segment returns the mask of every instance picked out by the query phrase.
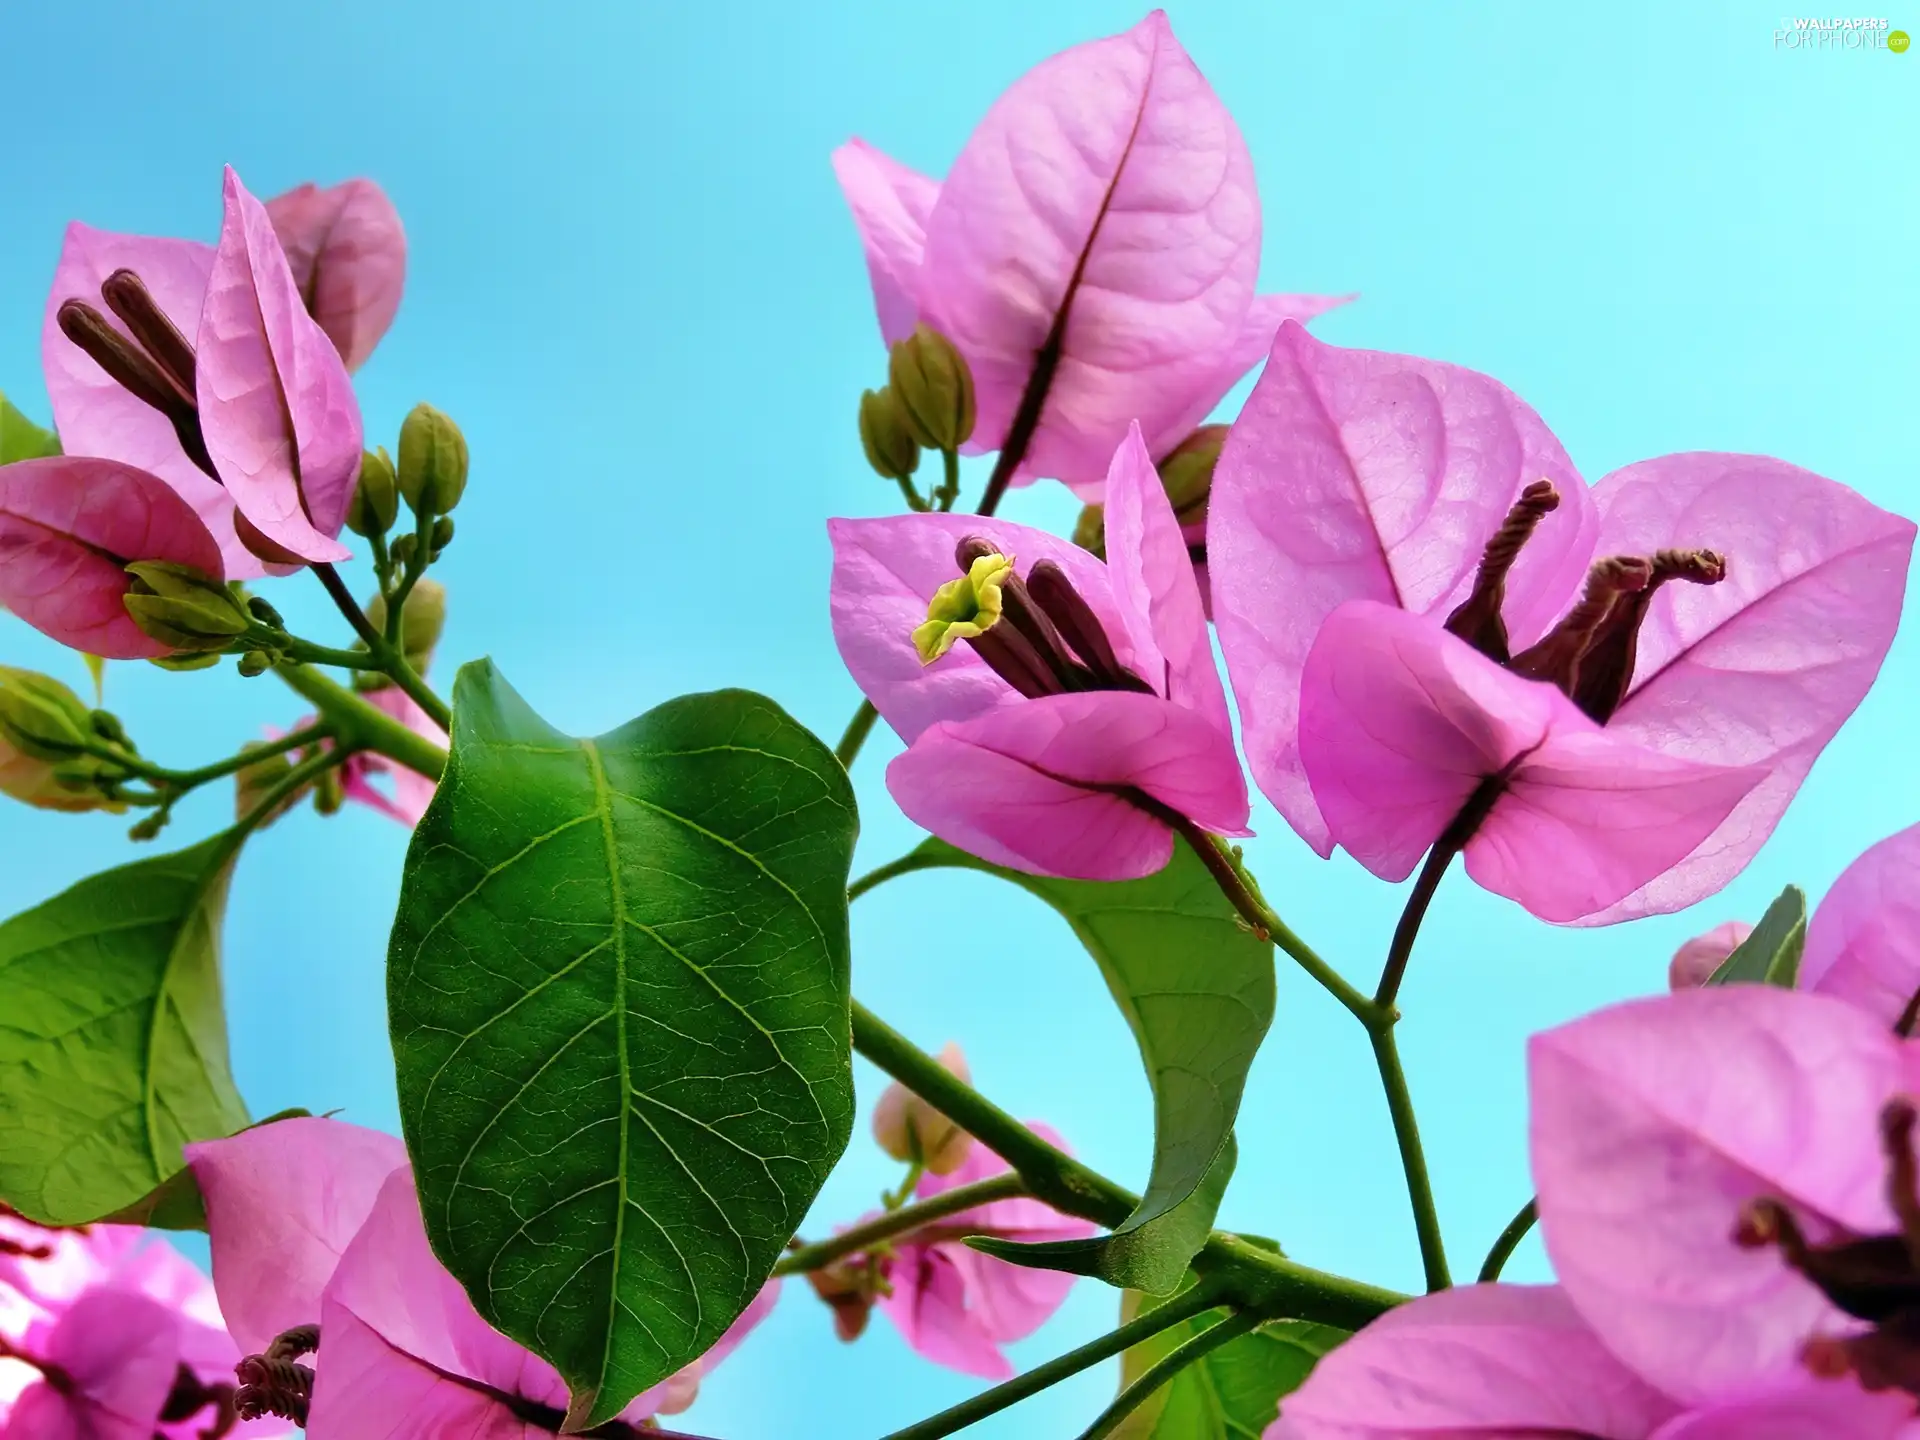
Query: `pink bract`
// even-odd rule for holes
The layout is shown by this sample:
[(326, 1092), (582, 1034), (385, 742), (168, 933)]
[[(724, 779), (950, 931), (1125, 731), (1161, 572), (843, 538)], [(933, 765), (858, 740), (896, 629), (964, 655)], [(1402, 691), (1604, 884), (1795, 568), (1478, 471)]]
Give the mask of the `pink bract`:
[(1676, 951), (1669, 964), (1669, 987), (1677, 990), (1705, 984), (1713, 974), (1750, 935), (1753, 927), (1745, 921), (1734, 920), (1725, 922), (1683, 943)]
[[(1595, 557), (1713, 549), (1726, 557), (1720, 584), (1666, 584), (1651, 597), (1623, 698), (1578, 750), (1594, 752), (1549, 820), (1571, 848), (1513, 850), (1494, 865), (1485, 844), (1477, 878), (1553, 920), (1595, 924), (1680, 908), (1725, 886), (1766, 839), (1812, 762), (1872, 684), (1898, 621), (1915, 527), (1833, 482), (1769, 457), (1678, 454), (1625, 467), (1588, 489), (1540, 418), (1495, 380), (1439, 361), (1324, 346), (1289, 323), (1223, 452), (1210, 495), (1208, 553), (1213, 605), (1256, 781), (1297, 832), (1324, 856), (1338, 842), (1384, 877), (1399, 874), (1448, 827), (1443, 803), (1547, 738), (1548, 686), (1500, 669), (1440, 623), (1471, 593), (1483, 551), (1526, 486), (1548, 480), (1560, 499), (1519, 551), (1500, 607), (1515, 655), (1542, 637), (1569, 606)], [(1714, 771), (1746, 787), (1700, 832)], [(1418, 799), (1412, 810), (1396, 806), (1369, 769), (1390, 763)], [(1423, 696), (1420, 677), (1450, 676), (1442, 694)], [(1685, 770), (1700, 783), (1685, 798), (1668, 782)], [(1622, 827), (1644, 831), (1646, 843), (1617, 843)], [(1367, 675), (1374, 663), (1390, 664), (1401, 678)], [(1570, 792), (1597, 785), (1591, 808)], [(1511, 794), (1493, 812), (1528, 808)]]
[[(1171, 508), (1135, 424), (1109, 468), (1107, 563), (1051, 535), (995, 520), (934, 514), (828, 522), (835, 550), (832, 608), (836, 640), (853, 678), (910, 746), (888, 770), (889, 789), (908, 817), (970, 853), (1025, 871), (1090, 879), (1129, 879), (1162, 869), (1172, 853), (1173, 834), (1161, 806), (1218, 835), (1244, 835), (1249, 803), (1193, 572)], [(924, 665), (911, 638), (936, 588), (957, 575), (956, 544), (976, 535), (996, 546), (1024, 576), (1041, 559), (1058, 564), (1103, 628), (1120, 664), (1145, 681), (1152, 693), (1098, 689), (1030, 698), (1017, 692), (965, 644)], [(1151, 807), (1128, 798), (1128, 791), (1150, 796)]]
[(1045, 397), (1018, 480), (1056, 476), (1097, 500), (1109, 456), (1137, 420), (1155, 457), (1174, 446), (1262, 356), (1284, 317), (1307, 318), (1343, 301), (1327, 297), (1253, 295), (1260, 254), (1261, 217), (1250, 157), (1235, 122), (1174, 37), (1164, 13), (1156, 10), (1128, 32), (1063, 51), (1022, 76), (989, 108), (942, 183), (916, 173), (855, 139), (834, 155), (835, 168), (862, 236), (883, 336), (893, 342), (922, 319), (954, 341), (973, 369), (979, 414), (970, 452), (1002, 449), (1025, 396)]
[(153, 658), (171, 653), (171, 648), (143, 633), (122, 603), (131, 583), (125, 564), (138, 561), (163, 561), (188, 566), (218, 579), (223, 577), (224, 560), (214, 537), (186, 499), (158, 477), (117, 461), (60, 455), (0, 466), (0, 603), (55, 640), (86, 653), (113, 659)]
[(368, 179), (356, 179), (325, 188), (307, 182), (266, 202), (264, 207), (287, 257), (293, 280), (315, 321), (333, 343), (349, 373), (363, 365), (394, 319), (404, 288), (407, 252), (404, 231), (396, 209), (381, 188)]

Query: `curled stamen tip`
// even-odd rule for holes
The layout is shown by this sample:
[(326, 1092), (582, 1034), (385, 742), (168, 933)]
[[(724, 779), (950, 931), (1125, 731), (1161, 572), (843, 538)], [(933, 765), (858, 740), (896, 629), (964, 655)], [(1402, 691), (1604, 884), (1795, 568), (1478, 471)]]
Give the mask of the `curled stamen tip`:
[(1543, 478), (1528, 484), (1520, 494), (1519, 503), (1523, 506), (1541, 513), (1551, 512), (1556, 509), (1560, 501), (1557, 489), (1550, 480)]
[(1727, 560), (1720, 553), (1704, 549), (1690, 551), (1666, 550), (1658, 552), (1653, 564), (1660, 578), (1679, 578), (1693, 583), (1710, 585), (1721, 583), (1727, 572)]
[(1783, 1210), (1777, 1201), (1762, 1198), (1748, 1203), (1741, 1211), (1732, 1232), (1734, 1245), (1744, 1249), (1762, 1249), (1777, 1244), (1782, 1232)]
[(1641, 557), (1622, 555), (1605, 558), (1595, 563), (1589, 577), (1589, 589), (1615, 594), (1639, 592), (1647, 588), (1653, 579), (1654, 563)]

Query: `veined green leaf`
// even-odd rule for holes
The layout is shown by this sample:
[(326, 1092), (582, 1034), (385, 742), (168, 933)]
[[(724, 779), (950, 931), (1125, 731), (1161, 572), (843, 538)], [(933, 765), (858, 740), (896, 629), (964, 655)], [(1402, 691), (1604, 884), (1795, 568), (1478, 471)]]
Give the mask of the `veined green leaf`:
[(1749, 935), (1710, 976), (1708, 984), (1763, 983), (1793, 989), (1806, 939), (1807, 910), (1805, 893), (1791, 884), (1778, 895)]
[(0, 394), (0, 465), (18, 461), (50, 457), (61, 453), (58, 439), (53, 432), (35, 424)]
[(555, 1365), (573, 1389), (570, 1428), (590, 1428), (709, 1347), (757, 1292), (848, 1140), (852, 1118), (846, 882), (857, 825), (851, 788), (832, 752), (768, 700), (739, 690), (679, 698), (594, 741), (554, 731), (484, 661), (464, 667), (455, 686), (451, 761), (411, 845), (390, 953), (389, 998), (403, 1122), (433, 1247), (490, 1322)]

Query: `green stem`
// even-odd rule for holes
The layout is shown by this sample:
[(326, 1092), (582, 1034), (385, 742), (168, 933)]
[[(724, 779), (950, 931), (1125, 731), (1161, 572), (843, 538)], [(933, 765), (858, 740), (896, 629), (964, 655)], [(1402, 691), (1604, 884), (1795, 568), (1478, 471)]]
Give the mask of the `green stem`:
[(312, 703), (331, 727), (341, 746), (374, 751), (427, 777), (438, 779), (447, 761), (446, 751), (316, 670), (298, 665), (279, 665), (274, 671), (287, 685)]
[(235, 845), (275, 814), (281, 805), (290, 797), (296, 795), (327, 771), (345, 763), (356, 752), (354, 747), (341, 744), (324, 750), (295, 766), (273, 786), (237, 824), (231, 833)]
[(1392, 1011), (1421, 925), (1440, 883), (1459, 847), (1442, 844), (1434, 846), (1427, 856), (1404, 908), (1391, 941), (1381, 980), (1374, 997), (1375, 1006)]
[(1286, 925), (1264, 900), (1243, 863), (1227, 843), (1205, 831), (1185, 817), (1172, 813), (1178, 831), (1210, 871), (1223, 893), (1256, 935), (1280, 948), (1371, 1031), (1388, 1022), (1387, 1013), (1346, 980)]
[(109, 761), (128, 773), (178, 795), (241, 770), (259, 760), (305, 747), (331, 737), (334, 732), (328, 724), (315, 724), (269, 741), (257, 743), (234, 755), (208, 765), (184, 771), (162, 767), (106, 744), (87, 744), (82, 747), (85, 753)]
[(1243, 1311), (1233, 1313), (1180, 1345), (1153, 1365), (1125, 1388), (1082, 1434), (1079, 1440), (1107, 1440), (1135, 1410), (1184, 1369), (1197, 1362), (1213, 1351), (1256, 1328), (1261, 1322), (1256, 1315)]
[(836, 757), (845, 769), (850, 769), (874, 727), (877, 717), (877, 710), (870, 700), (863, 699), (847, 726), (835, 750)]
[(323, 646), (291, 636), (279, 648), (279, 652), (285, 660), (295, 663), (324, 665), (339, 668), (364, 671), (385, 671), (381, 660), (364, 650), (349, 650)]
[[(856, 1002), (852, 1006), (854, 1049), (1013, 1166), (1033, 1195), (1056, 1209), (1112, 1228), (1128, 1218), (1140, 1197), (1056, 1149)], [(1219, 1278), (1228, 1299), (1267, 1318), (1299, 1318), (1355, 1330), (1406, 1299), (1404, 1295), (1300, 1265), (1231, 1234), (1214, 1231), (1193, 1262), (1202, 1275)]]
[(894, 878), (928, 868), (936, 868), (947, 863), (942, 857), (916, 849), (867, 873), (851, 882), (848, 888), (848, 899), (851, 903), (878, 886)]
[(926, 500), (922, 498), (912, 480), (906, 476), (897, 477), (897, 483), (908, 508), (915, 513), (927, 513), (931, 508)]
[(1372, 1032), (1370, 1036), (1379, 1074), (1386, 1097), (1405, 1176), (1429, 1292), (1445, 1289), (1451, 1284), (1437, 1212), (1415, 1111), (1391, 1027)]
[(1508, 1260), (1538, 1219), (1537, 1200), (1531, 1198), (1506, 1226), (1490, 1250), (1479, 1273), (1479, 1283), (1491, 1283), (1498, 1280)]
[[(311, 567), (374, 661), (374, 667), (354, 666), (380, 669), (430, 717), (443, 729), (451, 730), (451, 709), (414, 671), (394, 640), (376, 630), (331, 563), (319, 563)], [(408, 576), (395, 600), (389, 602), (389, 630), (401, 619), (407, 592), (418, 577), (410, 566)], [(354, 652), (334, 652), (349, 655)]]
[(430, 543), (434, 516), (430, 510), (424, 509), (415, 514), (414, 545), (412, 556), (399, 583), (388, 600), (386, 638), (390, 646), (399, 647), (402, 638), (404, 607), (410, 594), (431, 563)]
[(1221, 1303), (1219, 1292), (1203, 1283), (1114, 1331), (928, 1419), (891, 1434), (886, 1440), (940, 1440), (1113, 1356)]
[(960, 487), (959, 468), (959, 457), (956, 450), (942, 450), (944, 472), (943, 483), (934, 496), (937, 509), (942, 513), (950, 512), (957, 501)]
[(1017, 1172), (1007, 1172), (960, 1186), (849, 1229), (828, 1240), (794, 1249), (779, 1261), (772, 1273), (777, 1276), (815, 1271), (843, 1257), (867, 1250), (895, 1237), (982, 1204), (1022, 1196), (1028, 1192)]

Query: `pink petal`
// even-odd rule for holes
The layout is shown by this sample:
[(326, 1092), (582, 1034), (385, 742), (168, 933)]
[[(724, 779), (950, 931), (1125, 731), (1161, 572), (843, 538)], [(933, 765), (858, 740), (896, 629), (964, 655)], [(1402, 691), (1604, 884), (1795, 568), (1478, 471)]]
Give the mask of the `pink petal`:
[(1245, 835), (1248, 799), (1232, 741), (1197, 714), (1147, 694), (1093, 691), (1024, 701), (964, 722), (945, 722), (927, 729), (888, 767), (888, 789), (907, 816), (925, 829), (986, 860), (1034, 873), (1098, 880), (1133, 879), (1159, 871), (1172, 855), (1172, 830), (1114, 790), (1132, 786), (1216, 834)]
[(1541, 918), (1564, 923), (1611, 903), (1687, 854), (1755, 782), (1755, 773), (1696, 764), (1656, 754), (1597, 727), (1553, 686), (1515, 676), (1422, 616), (1369, 601), (1353, 601), (1335, 611), (1310, 652), (1302, 681), (1299, 749), (1332, 838), (1381, 879), (1404, 880), (1488, 777), (1506, 775), (1504, 792), (1464, 849), (1468, 872), (1480, 885), (1516, 900)]
[[(77, 1423), (71, 1433), (79, 1440), (151, 1440), (161, 1410), (175, 1380), (179, 1359), (178, 1323), (167, 1309), (146, 1297), (109, 1288), (96, 1288), (85, 1293), (65, 1312), (42, 1343), (44, 1358), (68, 1372), (78, 1392), (64, 1398), (64, 1407)], [(60, 1435), (61, 1430), (27, 1425), (30, 1408), (23, 1400), (12, 1418), (9, 1436), (34, 1440)]]
[(496, 1399), (445, 1376), (391, 1345), (349, 1308), (329, 1298), (321, 1319), (327, 1354), (319, 1368), (306, 1434), (310, 1440), (549, 1440), (554, 1431), (518, 1419)]
[(1287, 323), (1221, 456), (1209, 505), (1208, 559), (1214, 615), (1239, 706), (1254, 780), (1298, 833), (1323, 856), (1333, 840), (1307, 780), (1296, 743), (1302, 669), (1323, 621), (1346, 600), (1372, 600), (1443, 619), (1468, 591), (1481, 554), (1521, 489), (1542, 477), (1555, 482), (1562, 504), (1538, 528), (1510, 574), (1504, 611), (1516, 649), (1536, 640), (1573, 598), (1590, 559), (1597, 525), (1585, 485), (1545, 423), (1516, 396), (1488, 376), (1431, 360), (1324, 345)]
[(1868, 1395), (1852, 1381), (1807, 1381), (1788, 1389), (1691, 1410), (1657, 1431), (1650, 1440), (1897, 1440), (1913, 1416), (1913, 1400), (1900, 1394)]
[(357, 478), (363, 442), (359, 410), (338, 351), (306, 309), (266, 212), (229, 167), (226, 173), (226, 210), (198, 335), (198, 395), (203, 431), (211, 457), (241, 513), (272, 544), (301, 559), (317, 562), (348, 558), (351, 552), (336, 540)]
[(1025, 469), (1071, 481), (1098, 479), (1131, 420), (1157, 435), (1171, 418), (1191, 413), (1197, 393), (1215, 383), (1252, 299), (1260, 249), (1260, 215), (1251, 162), (1238, 129), (1157, 11), (1125, 34), (1076, 46), (1026, 73), (995, 102), (958, 157), (928, 217), (919, 295), (924, 318), (952, 339), (972, 365), (979, 408), (974, 448), (999, 449), (1051, 333), (1064, 322), (1059, 361)]
[(404, 1145), (395, 1137), (336, 1120), (298, 1117), (251, 1128), (230, 1138), (188, 1145), (185, 1153), (207, 1205), (215, 1281), (230, 1330), (244, 1353), (261, 1353), (278, 1333), (318, 1319), (321, 1294), (345, 1250), (366, 1219), (388, 1176), (407, 1163)]
[(68, 227), (43, 322), (42, 343), (43, 365), (56, 426), (66, 455), (112, 459), (157, 475), (188, 501), (219, 542), (228, 579), (252, 579), (265, 573), (258, 559), (241, 544), (233, 526), (234, 504), (224, 487), (187, 457), (170, 422), (114, 382), (58, 328), (58, 308), (69, 299), (84, 300), (124, 335), (128, 332), (102, 300), (101, 284), (118, 269), (137, 272), (163, 312), (190, 339), (197, 328), (215, 250), (202, 242), (106, 232), (75, 222)]
[(1041, 559), (1057, 562), (1102, 622), (1122, 664), (1131, 664), (1131, 652), (1104, 564), (1070, 541), (1027, 527), (969, 516), (924, 514), (871, 519), (834, 519), (827, 522), (835, 558), (830, 602), (836, 644), (855, 681), (897, 733), (910, 743), (935, 721), (970, 719), (1022, 699), (964, 644), (931, 665), (923, 665), (911, 641), (912, 631), (926, 620), (928, 604), (937, 588), (960, 575), (955, 548), (967, 536), (983, 536), (1012, 558), (1023, 576)]
[(122, 604), (131, 582), (123, 566), (130, 561), (159, 560), (190, 566), (217, 578), (224, 574), (220, 547), (190, 504), (160, 478), (116, 461), (59, 455), (0, 467), (0, 604), (55, 640), (86, 653), (112, 659), (150, 658), (170, 653), (170, 648), (142, 633)]
[(1920, 983), (1920, 825), (1873, 845), (1842, 873), (1817, 908), (1810, 922), (1798, 977), (1799, 988), (1845, 999), (1891, 1027), (1902, 1015)]
[(927, 220), (940, 191), (938, 182), (903, 165), (857, 138), (836, 149), (831, 161), (861, 237), (883, 340), (890, 345), (912, 333), (919, 316), (915, 293), (923, 256)]
[(1883, 1233), (1893, 1228), (1884, 1198), (1878, 1116), (1885, 1102), (1914, 1083), (1900, 1043), (1875, 1019), (1839, 1001), (1754, 984), (1689, 990), (1618, 1005), (1534, 1038), (1529, 1047), (1532, 1161), (1545, 1245), (1565, 1291), (1613, 1351), (1659, 1387), (1689, 1402), (1726, 1398), (1764, 1382), (1800, 1379), (1799, 1349), (1811, 1335), (1857, 1328), (1771, 1251), (1742, 1250), (1730, 1239), (1743, 1204), (1765, 1195), (1785, 1200), (1819, 1237), (1823, 1224)]
[(1231, 723), (1213, 651), (1203, 603), (1186, 542), (1136, 422), (1114, 456), (1109, 472), (1105, 519), (1109, 575), (1120, 616), (1130, 641), (1136, 672), (1166, 698), (1200, 715), (1230, 737)]
[(911, 1349), (940, 1365), (988, 1380), (1004, 1380), (1016, 1373), (980, 1317), (972, 1310), (965, 1277), (947, 1246), (926, 1246), (910, 1242), (897, 1245), (888, 1273), (893, 1292), (878, 1299), (877, 1306), (894, 1323)]
[(323, 189), (309, 182), (266, 202), (265, 209), (288, 260), (291, 274), (310, 314), (334, 344), (349, 373), (364, 364), (396, 315), (404, 286), (407, 250), (399, 215), (384, 191), (370, 180), (356, 179)]
[[(417, 826), (436, 792), (438, 781), (383, 758), (370, 755), (356, 758), (363, 763), (348, 762), (343, 788), (346, 798), (365, 804), (409, 827)], [(364, 698), (423, 737), (444, 748), (448, 745), (448, 733), (399, 687), (388, 686), (366, 694)], [(367, 782), (370, 771), (390, 775), (391, 798)]]
[(1634, 464), (1607, 476), (1595, 488), (1602, 553), (1652, 554), (1656, 548), (1710, 548), (1727, 556), (1728, 577), (1715, 587), (1670, 583), (1656, 596), (1641, 634), (1633, 689), (1608, 726), (1659, 750), (1719, 764), (1765, 765), (1769, 775), (1688, 862), (1592, 921), (1598, 923), (1676, 909), (1721, 888), (1744, 867), (1771, 832), (1817, 756), (1862, 699), (1879, 671), (1898, 624), (1916, 526), (1877, 508), (1844, 486), (1778, 460), (1742, 455), (1682, 454)]
[(1644, 1440), (1677, 1408), (1613, 1357), (1556, 1287), (1474, 1285), (1431, 1294), (1389, 1312), (1320, 1360), (1302, 1387), (1282, 1401), (1279, 1420), (1266, 1432), (1266, 1440), (1465, 1440), (1474, 1437), (1575, 1435), (1601, 1440)]
[(1750, 935), (1754, 927), (1746, 921), (1729, 920), (1683, 943), (1676, 951), (1669, 964), (1669, 987), (1676, 990), (1703, 985)]

